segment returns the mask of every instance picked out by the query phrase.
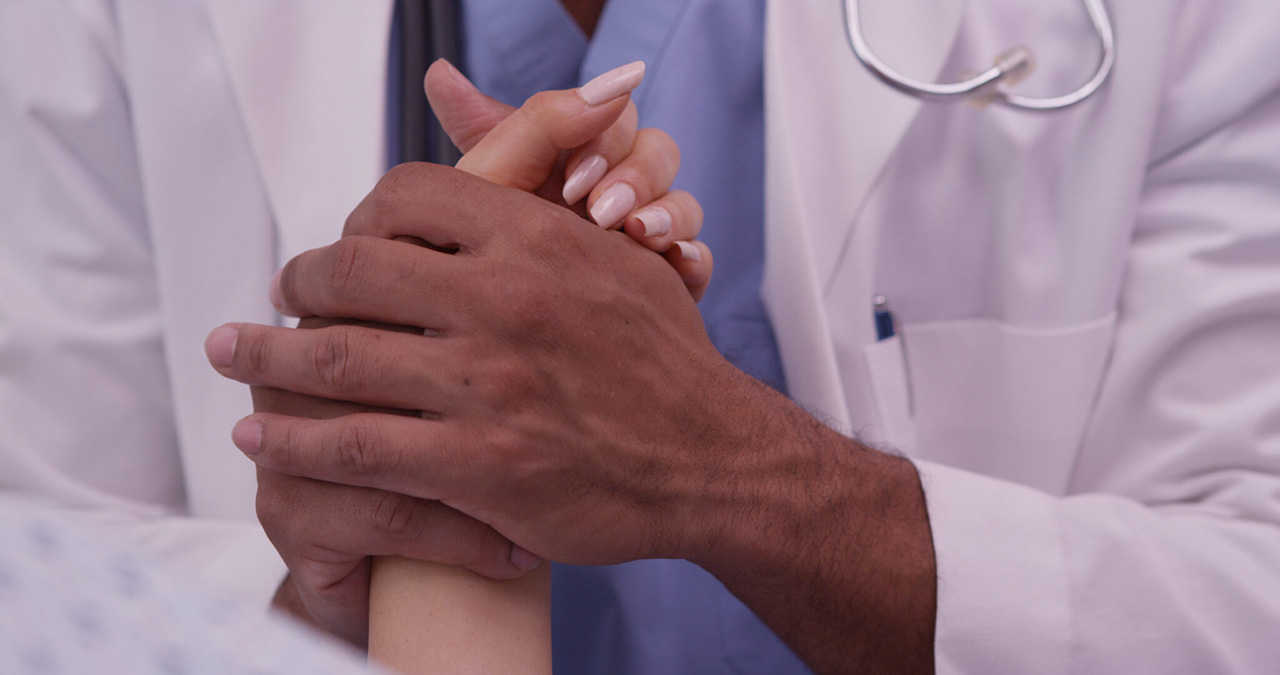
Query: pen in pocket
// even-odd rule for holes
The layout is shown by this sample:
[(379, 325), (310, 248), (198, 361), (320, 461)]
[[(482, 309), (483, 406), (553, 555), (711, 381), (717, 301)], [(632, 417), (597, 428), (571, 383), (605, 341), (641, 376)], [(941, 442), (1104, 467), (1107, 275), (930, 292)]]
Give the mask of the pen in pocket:
[(914, 393), (905, 340), (900, 333), (900, 328), (896, 318), (889, 306), (887, 296), (878, 293), (873, 299), (873, 315), (877, 341), (882, 342), (898, 336), (902, 363), (904, 381), (907, 397), (908, 415), (914, 415)]

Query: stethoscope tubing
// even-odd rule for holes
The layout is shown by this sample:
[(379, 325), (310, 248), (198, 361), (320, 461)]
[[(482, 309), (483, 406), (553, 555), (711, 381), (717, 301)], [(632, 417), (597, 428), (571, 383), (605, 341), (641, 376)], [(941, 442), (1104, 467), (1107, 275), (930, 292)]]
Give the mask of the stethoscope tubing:
[(1017, 47), (1001, 55), (993, 66), (966, 80), (954, 83), (936, 83), (919, 80), (898, 72), (877, 56), (866, 40), (859, 11), (859, 0), (842, 0), (847, 38), (856, 57), (873, 75), (892, 88), (927, 101), (947, 102), (985, 96), (996, 102), (1016, 109), (1032, 111), (1047, 111), (1063, 109), (1077, 104), (1092, 96), (1110, 77), (1115, 61), (1116, 41), (1110, 17), (1102, 0), (1082, 0), (1102, 44), (1099, 64), (1093, 76), (1079, 88), (1065, 95), (1053, 97), (1027, 97), (1012, 92), (1007, 85), (1013, 80), (1019, 79), (1033, 67), (1031, 53), (1024, 47)]

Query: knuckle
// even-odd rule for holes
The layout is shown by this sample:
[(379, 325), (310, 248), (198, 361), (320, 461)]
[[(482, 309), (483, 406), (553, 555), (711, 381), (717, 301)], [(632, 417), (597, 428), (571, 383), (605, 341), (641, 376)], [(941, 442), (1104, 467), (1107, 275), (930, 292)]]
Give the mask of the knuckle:
[(418, 499), (397, 493), (383, 492), (376, 499), (371, 517), (373, 527), (397, 540), (409, 540), (419, 538), (427, 528), (426, 505)]
[(555, 112), (557, 99), (555, 93), (551, 91), (540, 91), (527, 99), (519, 110), (521, 114), (535, 121), (544, 119), (549, 115)]
[(329, 250), (328, 273), (328, 288), (334, 301), (351, 303), (358, 301), (361, 288), (373, 266), (369, 241), (362, 237), (347, 237), (332, 245)]
[[(526, 203), (526, 209), (517, 223), (503, 232), (505, 244), (510, 252), (519, 252), (519, 257), (528, 260), (561, 263), (555, 252), (574, 239), (574, 234), (564, 218), (565, 212), (560, 208), (540, 199)], [(508, 266), (497, 270), (504, 273), (504, 282), (509, 283), (515, 281), (505, 276), (514, 270)], [(521, 262), (509, 258), (506, 262)]]
[(684, 191), (672, 191), (668, 196), (671, 204), (676, 211), (676, 216), (684, 223), (690, 237), (696, 237), (699, 233), (703, 223), (704, 215), (703, 210), (698, 200), (689, 193)]
[(354, 380), (358, 377), (359, 369), (353, 343), (354, 339), (352, 331), (336, 326), (320, 333), (313, 350), (313, 369), (318, 383), (327, 391), (341, 395), (350, 393), (354, 387)]
[(351, 421), (342, 427), (335, 440), (335, 453), (340, 469), (348, 476), (369, 476), (377, 473), (381, 467), (380, 452), (380, 434), (375, 426), (365, 421)]
[(461, 533), (454, 543), (455, 554), (457, 559), (456, 564), (472, 567), (478, 567), (483, 566), (500, 557), (500, 550), (506, 548), (498, 537), (490, 533), (481, 531)]
[(489, 365), (489, 371), (486, 381), (489, 387), (488, 396), (504, 414), (511, 414), (525, 407), (529, 401), (535, 400), (541, 396), (541, 385), (544, 380), (526, 359), (516, 357), (496, 358)]
[(653, 128), (646, 128), (639, 131), (644, 137), (644, 144), (652, 151), (652, 156), (664, 163), (667, 168), (674, 170), (680, 166), (681, 160), (681, 152), (679, 146), (667, 132)]
[(302, 466), (297, 450), (300, 443), (299, 435), (296, 429), (292, 424), (280, 423), (269, 424), (269, 429), (264, 429), (261, 445), (260, 454), (263, 462), (269, 462), (271, 467), (276, 470), (288, 475), (299, 475), (305, 473), (306, 467)]
[(396, 204), (404, 193), (409, 190), (429, 176), (431, 172), (431, 168), (429, 164), (422, 162), (406, 162), (393, 167), (385, 173), (375, 186), (372, 194), (374, 208)]
[[(523, 434), (513, 425), (494, 430), (487, 439), (488, 444), (486, 455), (490, 460), (491, 467), (502, 467), (503, 471), (513, 471), (527, 455), (527, 443)], [(513, 420), (520, 420), (518, 416), (513, 416)]]
[(301, 296), (299, 292), (303, 290), (303, 285), (298, 283), (298, 280), (303, 273), (302, 267), (304, 263), (299, 259), (305, 256), (296, 256), (287, 262), (280, 272), (279, 288), (282, 302), (287, 306), (298, 307)]
[(373, 189), (361, 202), (348, 218), (344, 227), (344, 235), (364, 235), (387, 237), (395, 233), (389, 232), (399, 221), (398, 215), (413, 201), (408, 197), (422, 191), (441, 181), (445, 173), (440, 166), (422, 162), (407, 162), (393, 167), (382, 176)]
[(269, 332), (246, 327), (242, 327), (238, 336), (236, 353), (244, 355), (241, 365), (249, 373), (261, 376), (270, 372), (274, 353)]
[(505, 311), (501, 319), (508, 328), (511, 338), (532, 345), (538, 344), (554, 335), (557, 315), (560, 308), (560, 302), (542, 289), (527, 284), (501, 289)]
[(294, 520), (291, 515), (294, 497), (288, 485), (296, 480), (268, 470), (259, 470), (258, 475), (258, 487), (255, 499), (255, 509), (259, 520), (265, 531), (274, 538), (280, 532), (288, 531), (288, 527)]

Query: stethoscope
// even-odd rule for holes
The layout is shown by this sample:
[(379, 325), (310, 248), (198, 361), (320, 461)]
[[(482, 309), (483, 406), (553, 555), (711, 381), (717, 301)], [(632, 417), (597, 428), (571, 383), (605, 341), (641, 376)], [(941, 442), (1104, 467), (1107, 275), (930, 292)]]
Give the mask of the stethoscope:
[(1101, 42), (1101, 61), (1093, 77), (1075, 91), (1061, 96), (1044, 98), (1022, 96), (1008, 90), (1034, 68), (1033, 54), (1025, 47), (1015, 47), (997, 57), (994, 65), (983, 72), (964, 81), (946, 84), (925, 82), (897, 72), (876, 56), (868, 44), (863, 33), (858, 0), (842, 0), (846, 24), (846, 34), (855, 55), (878, 79), (901, 92), (929, 101), (973, 100), (979, 102), (997, 102), (1020, 110), (1045, 111), (1061, 109), (1080, 103), (1095, 93), (1110, 76), (1115, 60), (1115, 39), (1109, 15), (1102, 0), (1082, 0)]

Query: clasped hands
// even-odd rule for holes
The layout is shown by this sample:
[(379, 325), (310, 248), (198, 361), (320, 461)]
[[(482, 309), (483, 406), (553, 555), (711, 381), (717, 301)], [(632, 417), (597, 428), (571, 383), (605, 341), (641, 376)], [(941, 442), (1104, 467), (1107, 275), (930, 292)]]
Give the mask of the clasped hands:
[[(322, 627), (359, 644), (366, 630), (369, 555), (396, 555), (461, 565), (494, 579), (520, 576), (546, 558), (578, 564), (607, 564), (648, 557), (693, 557), (716, 536), (695, 514), (720, 468), (716, 445), (743, 443), (750, 430), (716, 428), (724, 404), (706, 393), (752, 387), (710, 344), (695, 305), (711, 276), (710, 252), (695, 239), (703, 216), (692, 196), (670, 190), (680, 153), (665, 133), (637, 128), (629, 93), (643, 76), (635, 63), (604, 75), (578, 90), (539, 93), (516, 112), (482, 95), (447, 63), (437, 63), (427, 75), (427, 94), (450, 136), (466, 153), (456, 169), (422, 164), (403, 165), (390, 171), (350, 216), (338, 243), (296, 256), (272, 282), (271, 301), (310, 331), (234, 323), (213, 331), (205, 347), (217, 372), (255, 387), (256, 413), (236, 425), (232, 439), (259, 467), (258, 516), (286, 563), (305, 613)], [(619, 224), (628, 237), (606, 229)]]

